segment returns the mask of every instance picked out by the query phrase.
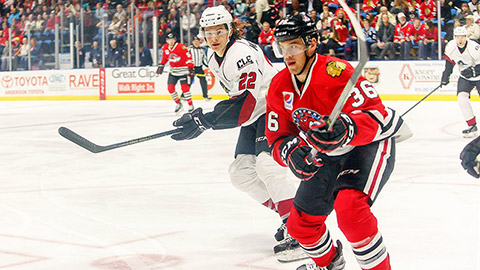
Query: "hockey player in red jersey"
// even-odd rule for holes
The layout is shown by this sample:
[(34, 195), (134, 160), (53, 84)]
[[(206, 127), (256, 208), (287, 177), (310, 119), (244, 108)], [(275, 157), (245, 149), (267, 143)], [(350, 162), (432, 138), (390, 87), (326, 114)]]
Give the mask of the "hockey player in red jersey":
[(265, 56), (259, 46), (241, 38), (239, 30), (232, 25), (232, 16), (223, 5), (208, 8), (204, 11), (200, 20), (201, 34), (205, 39), (210, 49), (207, 54), (207, 62), (209, 68), (225, 89), (230, 98), (217, 103), (213, 111), (204, 113), (200, 107), (189, 113), (185, 114), (179, 119), (174, 122), (174, 126), (182, 128), (182, 133), (173, 135), (173, 140), (187, 140), (196, 138), (207, 129), (219, 130), (240, 127), (240, 131), (235, 152), (235, 159), (230, 166), (229, 170), (231, 183), (241, 191), (245, 192), (259, 203), (272, 210), (276, 211), (282, 220), (282, 224), (275, 235), (275, 239), (281, 243), (273, 247), (279, 261), (284, 262), (308, 258), (299, 246), (298, 242), (290, 237), (286, 230), (285, 223), (290, 214), (295, 193), (295, 185), (287, 176), (288, 170), (279, 165), (272, 159), (269, 146), (265, 137), (265, 121), (266, 105), (265, 94), (272, 79), (278, 72)]
[(162, 74), (164, 69), (165, 64), (170, 63), (170, 71), (167, 82), (168, 86), (168, 91), (176, 104), (175, 113), (181, 112), (183, 106), (175, 88), (177, 81), (180, 81), (182, 91), (189, 106), (189, 112), (193, 112), (194, 108), (190, 91), (190, 81), (195, 74), (194, 69), (194, 65), (191, 54), (185, 45), (176, 41), (176, 37), (170, 32), (167, 36), (167, 43), (162, 47), (163, 53), (161, 62), (157, 69), (157, 74)]
[[(287, 228), (292, 237), (296, 239), (313, 260), (315, 264), (304, 264), (296, 270), (317, 269), (340, 270), (345, 268), (341, 242), (337, 240), (336, 247), (325, 224), (328, 215), (335, 209), (339, 227), (349, 242), (361, 269), (385, 270), (391, 269), (389, 255), (377, 225), (377, 220), (370, 208), (393, 170), (395, 159), (395, 143), (411, 135), (407, 126), (395, 111), (383, 105), (375, 89), (363, 76), (358, 79), (338, 118), (329, 131), (327, 120), (344, 88), (355, 69), (346, 61), (333, 57), (316, 54), (317, 42), (317, 29), (311, 19), (304, 12), (294, 16), (288, 16), (277, 24), (275, 35), (275, 50), (284, 57), (284, 61), (287, 67), (278, 73), (273, 79), (267, 94), (267, 112), (266, 137), (271, 147), (274, 159), (282, 166), (288, 166), (295, 175), (302, 180), (294, 200), (294, 205), (287, 223)], [(308, 157), (312, 149), (319, 151), (311, 161)]]

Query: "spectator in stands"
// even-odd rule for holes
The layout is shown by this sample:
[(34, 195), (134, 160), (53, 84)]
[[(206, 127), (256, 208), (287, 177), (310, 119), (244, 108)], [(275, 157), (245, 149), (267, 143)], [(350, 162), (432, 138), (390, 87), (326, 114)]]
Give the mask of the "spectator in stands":
[(320, 54), (324, 55), (327, 51), (326, 46), (327, 43), (332, 34), (332, 29), (330, 26), (329, 19), (330, 18), (326, 17), (322, 19), (321, 19), (320, 23), (321, 23), (320, 27), (317, 27), (319, 36), (319, 39), (317, 51)]
[(110, 40), (110, 47), (107, 54), (107, 59), (108, 66), (113, 67), (121, 67), (125, 66), (125, 51), (121, 48), (117, 46), (117, 42), (115, 39), (111, 39), (113, 40)]
[[(256, 18), (258, 25), (263, 25), (261, 24), (265, 21), (270, 21), (270, 17), (269, 19), (270, 13), (269, 14), (270, 8), (270, 6), (268, 2), (268, 0), (256, 0), (255, 2)], [(292, 0), (292, 4), (293, 6), (293, 2)]]
[(467, 38), (468, 38), (474, 41), (479, 42), (480, 36), (480, 26), (474, 22), (474, 16), (472, 15), (467, 15), (466, 18), (466, 23), (465, 27), (467, 31)]
[(376, 25), (376, 31), (378, 32), (380, 27), (383, 23), (382, 15), (386, 15), (388, 16), (389, 24), (394, 25), (396, 24), (396, 20), (394, 15), (389, 12), (386, 6), (382, 6), (379, 10), (380, 10), (378, 15), (376, 17), (376, 21), (375, 19)]
[(470, 10), (468, 3), (464, 2), (461, 5), (461, 9), (457, 14), (455, 17), (455, 19), (459, 20), (459, 21), (461, 25), (465, 25), (466, 23), (466, 16), (470, 15), (474, 15), (473, 14)]
[(413, 47), (417, 47), (421, 43), (422, 43), (425, 37), (425, 29), (424, 25), (418, 17), (416, 17), (413, 21), (413, 27), (410, 27), (410, 30), (407, 35), (408, 39), (406, 40), (410, 41), (405, 43), (405, 59), (409, 60), (416, 55), (414, 50), (412, 51)]
[(469, 7), (472, 12), (476, 12), (478, 9), (478, 5), (480, 2), (477, 0), (470, 0), (468, 3)]
[(328, 18), (328, 23), (330, 24), (334, 16), (332, 12), (330, 10), (327, 3), (322, 6), (322, 13), (320, 15), (320, 19)]
[(473, 12), (474, 17), (474, 21), (476, 24), (480, 24), (480, 2), (478, 2), (476, 6), (477, 7), (476, 11)]
[(396, 26), (395, 29), (395, 34), (393, 42), (396, 46), (394, 47), (399, 50), (400, 54), (400, 58), (398, 59), (406, 59), (407, 55), (409, 55), (409, 51), (407, 52), (409, 49), (408, 45), (406, 45), (406, 43), (410, 43), (410, 39), (408, 36), (410, 30), (413, 26), (407, 22), (405, 14), (401, 13), (399, 13), (397, 17), (399, 22)]
[(55, 28), (55, 14), (53, 10), (48, 16), (49, 16), (46, 24), (45, 31), (48, 32), (48, 31), (53, 32)]
[(291, 3), (291, 7), (290, 14), (296, 15), (303, 10), (301, 8), (300, 1), (298, 0), (292, 0)]
[(0, 54), (1, 64), (1, 70), (5, 71), (8, 70), (9, 70), (9, 59), (8, 61), (9, 53), (9, 42), (7, 42), (4, 47), (3, 50), (2, 54)]
[(316, 10), (315, 11), (314, 9), (310, 11), (309, 15), (314, 23), (317, 25), (318, 22), (320, 22), (320, 19)]
[(263, 50), (266, 45), (271, 45), (272, 41), (273, 41), (274, 37), (273, 38), (274, 30), (270, 27), (270, 23), (267, 21), (266, 21), (262, 23), (263, 29), (260, 33), (258, 39), (258, 43), (262, 48)]
[(38, 14), (36, 19), (33, 24), (33, 31), (43, 32), (44, 28), (44, 21), (41, 14)]
[(196, 36), (199, 32), (199, 28), (198, 27), (196, 18), (194, 13), (191, 13), (189, 14), (184, 10), (181, 11), (182, 15), (181, 21), (182, 23), (183, 34), (186, 38), (189, 29), (192, 36)]
[(363, 26), (363, 30), (366, 38), (366, 42), (368, 54), (370, 55), (371, 50), (371, 46), (377, 42), (377, 33), (374, 27), (370, 26), (370, 22), (367, 18), (363, 18), (365, 19), (362, 19)]
[(234, 5), (233, 16), (236, 17), (241, 17), (246, 16), (248, 8), (244, 0), (234, 0)]
[(163, 16), (161, 18), (160, 16), (159, 26), (158, 24), (159, 30), (158, 35), (159, 37), (159, 41), (158, 39), (159, 45), (166, 43), (167, 28), (168, 30), (169, 28), (167, 21), (166, 23), (166, 18), (167, 17)]
[(423, 41), (419, 42), (419, 56), (420, 60), (426, 60), (437, 59), (437, 55), (436, 50), (438, 46), (438, 30), (432, 22), (433, 21), (427, 20), (425, 23), (425, 37)]
[(30, 44), (28, 44), (28, 41), (26, 37), (24, 37), (20, 46), (20, 51), (18, 55), (18, 60), (19, 66), (17, 66), (26, 71), (28, 68), (28, 55), (30, 48)]
[[(377, 33), (377, 43), (372, 45), (372, 50), (377, 57), (377, 60), (393, 60), (395, 56), (395, 46), (393, 42), (395, 33), (395, 26), (389, 22), (389, 16), (386, 14), (382, 14), (382, 23)], [(388, 57), (386, 56), (388, 53)]]
[(420, 15), (421, 16), (419, 16), (421, 20), (431, 20), (437, 17), (437, 10), (436, 1), (434, 0), (426, 0), (421, 3), (419, 11)]
[(37, 40), (34, 36), (30, 41), (30, 48), (31, 66), (32, 70), (36, 70), (41, 68), (42, 66), (43, 60), (43, 56), (41, 48), (37, 44)]
[[(449, 40), (453, 38), (453, 16), (451, 12), (451, 8), (452, 9), (450, 5), (446, 4), (446, 0), (440, 0), (440, 6), (439, 10), (441, 15), (441, 20), (443, 23), (442, 31), (446, 32), (447, 34), (446, 38), (445, 39), (449, 38)], [(450, 33), (450, 38), (449, 36)]]
[(108, 42), (113, 39), (117, 39), (121, 22), (122, 21), (119, 21), (118, 17), (114, 16), (113, 15), (111, 23), (108, 25), (107, 30), (107, 42)]
[(97, 2), (94, 12), (95, 23), (97, 23), (101, 21), (105, 13), (105, 11), (103, 7), (102, 2), (98, 1), (100, 2)]
[(170, 13), (168, 15), (167, 21), (172, 33), (176, 36), (180, 36), (180, 16), (175, 8), (171, 8), (173, 9), (170, 9)]
[(12, 41), (12, 70), (17, 70), (19, 65), (20, 60), (21, 46), (20, 38), (19, 37), (15, 37)]
[(395, 16), (401, 12), (406, 14), (408, 11), (408, 6), (407, 1), (403, 0), (394, 0), (393, 4), (392, 2), (392, 6), (390, 9), (390, 13), (394, 15)]
[(102, 55), (101, 48), (99, 48), (99, 44), (97, 41), (93, 41), (92, 44), (92, 48), (88, 59), (91, 63), (92, 61), (92, 66), (95, 68), (102, 67)]
[(117, 4), (116, 7), (116, 11), (114, 15), (113, 16), (113, 17), (117, 17), (118, 21), (121, 21), (123, 15), (127, 16), (127, 14), (125, 10), (124, 10), (122, 5), (121, 4)]
[[(75, 41), (74, 52), (73, 59), (74, 59), (73, 63), (74, 63), (73, 67), (76, 68), (84, 68), (85, 66), (85, 56), (86, 54), (85, 50), (82, 45), (81, 42), (77, 41)], [(77, 56), (78, 57), (78, 61), (77, 58)], [(77, 55), (78, 52), (78, 56)]]
[(261, 31), (261, 30), (258, 23), (257, 22), (257, 16), (255, 4), (251, 4), (250, 7), (250, 11), (247, 17), (246, 24), (245, 23), (246, 35), (246, 39), (254, 43), (258, 43), (258, 37)]
[(343, 31), (343, 28), (347, 29), (346, 28), (346, 27), (340, 19), (336, 18), (334, 18), (332, 22), (333, 26), (332, 28), (332, 32), (326, 44), (325, 48), (329, 55), (335, 56), (336, 54), (336, 50), (343, 47), (345, 45), (346, 39), (346, 35), (344, 35), (344, 39), (345, 38), (343, 42), (341, 40), (340, 34), (338, 30), (339, 29)]
[(140, 41), (139, 44), (139, 54), (140, 66), (152, 66), (153, 62), (152, 56), (149, 49), (146, 47), (142, 41)]

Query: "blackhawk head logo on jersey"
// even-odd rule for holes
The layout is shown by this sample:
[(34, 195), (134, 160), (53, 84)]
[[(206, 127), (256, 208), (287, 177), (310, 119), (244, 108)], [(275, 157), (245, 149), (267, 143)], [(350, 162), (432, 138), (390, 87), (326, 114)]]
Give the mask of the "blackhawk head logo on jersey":
[(336, 61), (332, 61), (328, 63), (327, 64), (327, 69), (326, 67), (327, 74), (334, 78), (335, 77), (340, 76), (342, 72), (346, 69), (347, 65), (344, 63)]
[(174, 53), (171, 53), (169, 57), (169, 61), (172, 63), (173, 63), (177, 62), (181, 60), (181, 57)]
[(321, 115), (314, 111), (309, 109), (302, 108), (298, 108), (292, 113), (292, 117), (294, 122), (299, 129), (305, 132), (306, 132), (310, 130), (312, 122), (317, 122), (321, 119)]

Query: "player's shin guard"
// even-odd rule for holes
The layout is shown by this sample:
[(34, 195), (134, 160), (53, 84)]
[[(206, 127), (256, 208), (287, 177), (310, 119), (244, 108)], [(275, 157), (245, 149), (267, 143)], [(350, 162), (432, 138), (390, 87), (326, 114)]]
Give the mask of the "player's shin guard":
[(180, 103), (180, 100), (176, 91), (175, 90), (175, 85), (171, 84), (168, 84), (167, 88), (169, 93), (170, 93), (170, 95), (175, 102), (176, 104)]
[(193, 104), (192, 100), (192, 96), (190, 90), (190, 86), (186, 83), (182, 83), (181, 85), (181, 89), (184, 94), (184, 97), (188, 104), (189, 105), (191, 106)]
[(390, 270), (389, 256), (380, 233), (377, 226), (377, 220), (370, 210), (369, 199), (367, 195), (360, 191), (351, 189), (340, 190), (335, 201), (334, 207), (337, 214), (337, 221), (340, 228), (352, 246), (354, 254), (359, 264), (362, 269), (381, 270)]
[(305, 252), (310, 258), (314, 260), (317, 265), (321, 267), (326, 267), (331, 263), (336, 253), (336, 249), (330, 236), (330, 234), (324, 222), (328, 216), (313, 216), (300, 212), (293, 206), (287, 224), (288, 231), (292, 237), (298, 241)]

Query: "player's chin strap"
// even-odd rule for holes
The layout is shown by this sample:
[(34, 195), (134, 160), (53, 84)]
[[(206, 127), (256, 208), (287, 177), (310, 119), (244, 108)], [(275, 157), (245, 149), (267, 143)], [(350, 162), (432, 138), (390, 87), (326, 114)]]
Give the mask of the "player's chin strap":
[(304, 52), (304, 53), (306, 57), (306, 60), (304, 65), (301, 71), (296, 74), (293, 74), (297, 76), (303, 73), (307, 66), (309, 62), (316, 54), (316, 52), (313, 53), (312, 56), (308, 56), (307, 51)]

